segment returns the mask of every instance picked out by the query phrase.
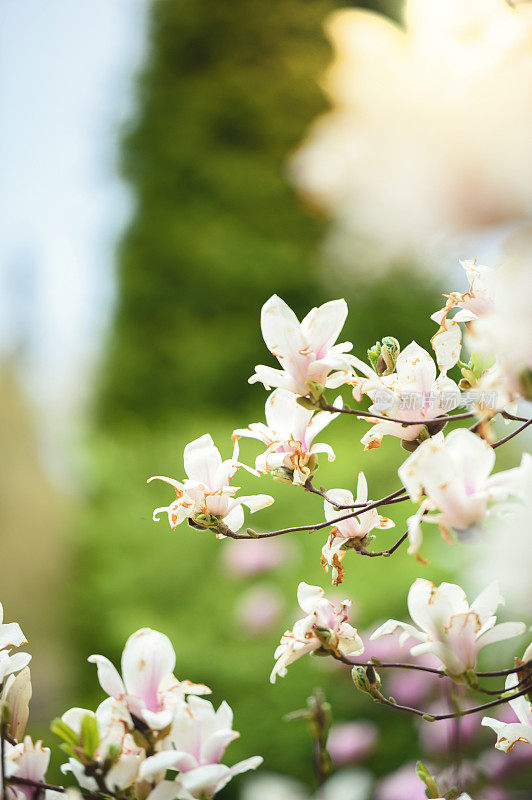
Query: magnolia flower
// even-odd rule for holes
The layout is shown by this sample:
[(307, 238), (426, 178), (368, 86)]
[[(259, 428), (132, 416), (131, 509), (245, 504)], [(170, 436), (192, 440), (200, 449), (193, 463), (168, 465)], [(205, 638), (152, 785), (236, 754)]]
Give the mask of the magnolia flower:
[[(322, 565), (327, 572), (332, 567), (333, 584), (337, 585), (342, 582), (344, 575), (344, 570), (341, 563), (352, 543), (362, 542), (374, 528), (385, 529), (395, 527), (393, 521), (379, 514), (376, 508), (352, 517), (336, 522), (327, 542), (322, 549)], [(356, 502), (351, 492), (343, 489), (332, 489), (327, 492), (327, 496), (340, 505), (364, 504), (368, 502), (368, 492), (367, 483), (364, 473), (360, 471), (358, 479)], [(324, 505), (324, 513), (327, 520), (331, 522), (349, 511), (337, 511), (334, 505), (325, 500)]]
[[(273, 472), (284, 476), (296, 485), (304, 485), (317, 466), (317, 454), (326, 453), (329, 461), (333, 461), (335, 456), (331, 446), (327, 444), (313, 443), (314, 437), (339, 415), (324, 411), (315, 412), (306, 409), (298, 404), (296, 395), (285, 389), (276, 389), (268, 398), (265, 405), (266, 424), (260, 423), (251, 423), (248, 428), (236, 429), (233, 434), (234, 439), (245, 437), (256, 439), (264, 443), (267, 449), (256, 458), (255, 467), (259, 473)], [(342, 404), (342, 397), (338, 397), (334, 405)]]
[[(484, 717), (481, 724), (493, 729), (497, 735), (496, 748), (506, 753), (510, 753), (517, 742), (532, 744), (532, 704), (528, 696), (524, 696), (509, 700), (509, 704), (519, 722), (505, 722), (489, 717)], [(508, 675), (505, 684), (505, 689), (508, 693), (517, 688), (521, 678), (517, 671)], [(516, 662), (523, 665), (532, 661), (532, 643), (526, 650), (521, 661)]]
[[(481, 316), (488, 313), (493, 309), (495, 300), (495, 284), (496, 272), (491, 268), (479, 265), (476, 261), (461, 261), (469, 282), (469, 289), (466, 293), (453, 292), (448, 295), (445, 307), (431, 315), (432, 319), (441, 326), (431, 341), (439, 368), (444, 373), (456, 364), (460, 356), (462, 341), (462, 331), (459, 323), (466, 323), (476, 320)], [(452, 310), (457, 308), (461, 309), (451, 317), (449, 315)]]
[[(488, 443), (467, 429), (456, 429), (445, 438), (441, 434), (423, 442), (399, 468), (398, 473), (411, 499), (416, 503), (426, 496), (417, 513), (408, 520), (410, 544), (409, 553), (417, 552), (421, 543), (420, 525), (422, 521), (438, 524), (446, 535), (450, 528), (459, 534), (472, 533), (481, 528), (481, 524), (487, 516), (514, 510), (515, 506), (503, 502), (511, 495), (522, 495), (524, 488), (525, 475), (530, 466), (529, 457), (526, 453), (520, 467), (491, 475), (495, 460), (495, 453)], [(439, 513), (430, 516), (426, 512), (437, 509)]]
[(326, 31), (333, 44), (335, 59), (321, 82), (332, 107), (312, 125), (308, 137), (292, 160), (292, 177), (305, 198), (330, 215), (335, 225), (328, 253), (341, 258), (361, 278), (377, 274), (379, 268), (418, 261), (427, 270), (427, 258), (441, 266), (440, 255), (463, 245), (463, 236), (485, 240), (487, 230), (530, 217), (532, 206), (532, 158), (526, 134), (532, 121), (531, 3), (502, 0), (405, 0), (400, 24), (366, 9), (345, 9), (334, 12), (326, 21)]
[(244, 520), (242, 505), (246, 505), (252, 513), (268, 506), (274, 502), (271, 496), (263, 494), (234, 498), (239, 487), (231, 486), (230, 482), (240, 466), (254, 472), (238, 461), (238, 440), (236, 440), (232, 459), (222, 461), (221, 454), (208, 433), (186, 445), (184, 452), (184, 467), (188, 477), (182, 482), (163, 476), (152, 476), (148, 481), (161, 480), (174, 487), (177, 497), (169, 506), (155, 509), (153, 516), (154, 521), (158, 521), (160, 512), (167, 512), (170, 526), (173, 530), (186, 519), (196, 519), (202, 522), (220, 520), (231, 530), (235, 532), (241, 528)]
[(3, 623), (3, 607), (0, 602), (0, 685), (5, 681), (6, 677), (24, 668), (28, 664), (31, 659), (31, 655), (24, 653), (16, 653), (10, 656), (10, 651), (4, 648), (17, 647), (28, 643), (18, 623)]
[(178, 681), (173, 674), (176, 658), (174, 650), (168, 637), (161, 633), (148, 628), (142, 628), (130, 636), (126, 643), (122, 656), (122, 678), (110, 660), (101, 655), (91, 655), (88, 660), (97, 665), (99, 683), (104, 691), (112, 698), (121, 702), (130, 714), (146, 723), (152, 730), (161, 730), (171, 723), (177, 708), (183, 704), (186, 694), (198, 695), (210, 693), (210, 689), (202, 684), (194, 684), (189, 681)]
[(263, 365), (257, 365), (253, 376), (249, 379), (249, 383), (262, 382), (267, 389), (274, 387), (284, 388), (300, 396), (309, 395), (308, 380), (323, 387), (340, 385), (341, 376), (328, 377), (332, 370), (347, 371), (350, 365), (349, 358), (345, 354), (353, 348), (350, 342), (335, 344), (347, 316), (347, 305), (343, 299), (328, 302), (317, 308), (313, 308), (300, 323), (291, 308), (278, 295), (273, 295), (264, 305), (261, 312), (261, 327), (264, 340), (269, 350), (278, 360), (283, 369), (277, 369)]
[(348, 655), (357, 655), (363, 652), (364, 646), (356, 630), (348, 623), (348, 611), (351, 605), (351, 600), (345, 600), (340, 604), (336, 604), (326, 599), (324, 589), (302, 582), (298, 586), (297, 596), (300, 607), (306, 615), (295, 623), (293, 630), (288, 630), (283, 634), (281, 641), (274, 654), (276, 661), (270, 677), (270, 682), (275, 683), (277, 676), (285, 677), (287, 670), (287, 666), (306, 654), (324, 647)]
[(400, 422), (388, 421), (375, 423), (361, 440), (366, 449), (379, 448), (383, 435), (391, 435), (407, 441), (415, 441), (423, 430), (424, 424), (429, 424), (432, 419), (442, 416), (460, 404), (460, 392), (457, 384), (443, 373), (436, 379), (436, 367), (429, 353), (413, 341), (397, 357), (394, 373), (381, 377), (374, 375), (363, 383), (363, 390), (373, 401), (370, 411), (402, 420), (406, 423), (416, 420), (425, 420), (423, 424), (410, 424), (404, 425)]
[[(82, 708), (73, 708), (64, 713), (61, 720), (77, 735), (81, 735), (83, 719), (88, 716), (95, 720), (99, 737), (98, 744), (90, 759), (103, 765), (109, 757), (113, 757), (113, 751), (118, 748), (119, 754), (112, 766), (105, 774), (105, 783), (109, 791), (114, 792), (120, 791), (132, 785), (138, 777), (139, 768), (144, 757), (144, 750), (136, 745), (132, 735), (128, 732), (129, 720), (124, 714), (120, 704), (109, 698), (98, 707), (96, 713)], [(99, 788), (94, 778), (86, 774), (83, 763), (72, 756), (62, 768), (63, 773), (72, 772), (81, 788), (96, 792)]]
[[(489, 717), (484, 717), (481, 724), (493, 729), (497, 735), (496, 748), (506, 753), (510, 753), (517, 742), (521, 742), (532, 745), (532, 705), (525, 695), (508, 701), (519, 722), (508, 723)], [(506, 678), (505, 690), (510, 691), (516, 688), (519, 681), (517, 673), (512, 673)]]
[(191, 697), (188, 702), (177, 710), (168, 736), (165, 742), (166, 749), (146, 759), (141, 766), (140, 773), (141, 777), (148, 779), (168, 769), (180, 771), (175, 781), (163, 781), (150, 795), (151, 800), (173, 800), (177, 797), (187, 800), (212, 797), (226, 785), (234, 775), (256, 768), (261, 764), (263, 759), (257, 756), (244, 760), (230, 767), (219, 763), (228, 745), (241, 735), (232, 729), (233, 713), (229, 705), (224, 701), (216, 712), (210, 702), (197, 697)]
[[(9, 778), (14, 777), (23, 778), (38, 782), (44, 782), (50, 759), (50, 749), (42, 747), (42, 741), (33, 742), (30, 736), (25, 736), (23, 741), (13, 746), (9, 741), (4, 741), (5, 753), (5, 776)], [(39, 790), (34, 787), (19, 785), (10, 785), (7, 791), (7, 795), (10, 800), (31, 800), (39, 795)], [(46, 791), (46, 800), (52, 800), (52, 797), (60, 797), (59, 793)]]
[(410, 653), (415, 656), (431, 652), (441, 661), (447, 673), (455, 678), (476, 667), (478, 653), (483, 646), (522, 634), (526, 628), (525, 623), (515, 622), (496, 623), (495, 611), (503, 600), (499, 594), (498, 583), (492, 583), (469, 605), (466, 595), (460, 587), (454, 584), (442, 583), (438, 588), (428, 580), (418, 578), (411, 586), (408, 596), (408, 608), (414, 625), (391, 619), (382, 625), (372, 634), (371, 639), (376, 639), (384, 635), (392, 634), (400, 627), (403, 631), (398, 639), (401, 646), (409, 638), (415, 638), (419, 643), (410, 648)]

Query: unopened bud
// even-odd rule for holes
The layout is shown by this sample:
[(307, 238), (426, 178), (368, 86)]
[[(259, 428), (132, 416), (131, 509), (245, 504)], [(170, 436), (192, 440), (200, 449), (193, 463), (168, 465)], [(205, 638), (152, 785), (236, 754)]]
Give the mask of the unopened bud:
[(315, 634), (320, 641), (324, 649), (328, 651), (332, 650), (336, 650), (338, 646), (338, 637), (333, 631), (328, 628), (315, 626), (313, 630)]
[(325, 387), (321, 384), (316, 381), (312, 380), (308, 380), (305, 382), (309, 392), (309, 397), (317, 403), (320, 399), (323, 394)]
[(278, 482), (288, 484), (292, 484), (293, 480), (293, 471), (284, 467), (279, 467), (270, 471), (272, 478)]
[(9, 731), (10, 735), (18, 741), (21, 741), (25, 732), (29, 716), (29, 704), (32, 694), (31, 676), (29, 667), (26, 667), (21, 670), (8, 687), (5, 696), (5, 701), (10, 710)]
[(428, 797), (435, 798), (439, 798), (440, 794), (435, 780), (425, 765), (419, 760), (416, 765), (416, 771), (418, 776), (427, 788)]
[(198, 526), (205, 528), (217, 525), (218, 521), (217, 517), (209, 514), (197, 513), (192, 517), (192, 521)]
[(317, 403), (309, 397), (298, 397), (297, 400), (298, 405), (308, 410), (313, 410), (317, 408)]
[(376, 671), (372, 666), (367, 667), (355, 666), (352, 670), (352, 678), (355, 685), (359, 690), (370, 695), (375, 699), (379, 698), (381, 683), (380, 677)]
[(371, 348), (367, 352), (369, 360), (377, 374), (382, 377), (389, 375), (394, 372), (398, 356), (400, 352), (400, 346), (398, 340), (394, 337), (388, 336), (383, 338), (382, 343), (379, 341)]

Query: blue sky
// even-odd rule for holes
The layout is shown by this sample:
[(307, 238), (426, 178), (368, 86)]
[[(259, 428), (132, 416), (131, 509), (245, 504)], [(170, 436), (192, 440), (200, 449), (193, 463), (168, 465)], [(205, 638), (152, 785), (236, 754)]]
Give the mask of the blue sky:
[(34, 401), (45, 428), (55, 429), (57, 420), (75, 416), (81, 405), (110, 315), (114, 293), (113, 258), (115, 244), (131, 210), (131, 197), (117, 175), (117, 138), (122, 124), (134, 114), (133, 78), (144, 56), (146, 0), (2, 0), (0, 7), (0, 106), (2, 110), (0, 137), (0, 355), (13, 357), (25, 388)]

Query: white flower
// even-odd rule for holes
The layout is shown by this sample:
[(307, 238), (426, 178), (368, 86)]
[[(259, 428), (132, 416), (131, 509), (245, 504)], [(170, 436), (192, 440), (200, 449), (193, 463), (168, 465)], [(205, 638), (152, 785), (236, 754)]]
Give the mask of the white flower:
[[(38, 782), (44, 782), (50, 759), (50, 748), (42, 748), (42, 741), (33, 742), (30, 736), (25, 736), (23, 742), (13, 745), (7, 741), (4, 743), (5, 749), (5, 773), (7, 778), (15, 777), (22, 778)], [(21, 785), (11, 785), (8, 790), (8, 798), (16, 798), (16, 800), (29, 800), (37, 795), (38, 789)], [(52, 796), (60, 797), (57, 793), (46, 791), (46, 800), (51, 800)]]
[[(532, 745), (532, 705), (525, 695), (508, 701), (519, 722), (506, 723), (490, 717), (484, 717), (481, 724), (493, 729), (497, 733), (496, 749), (509, 753), (517, 743), (521, 742)], [(516, 688), (519, 681), (517, 673), (512, 673), (506, 678), (505, 690), (510, 691)]]
[(438, 588), (428, 580), (418, 578), (411, 586), (408, 596), (408, 610), (415, 625), (391, 619), (378, 628), (370, 637), (372, 641), (384, 635), (392, 634), (399, 628), (403, 629), (399, 639), (401, 647), (409, 637), (416, 639), (419, 643), (410, 648), (410, 653), (415, 656), (430, 653), (439, 658), (449, 674), (457, 677), (468, 671), (475, 669), (478, 653), (483, 646), (523, 634), (526, 628), (523, 622), (507, 622), (496, 624), (495, 611), (502, 601), (497, 582), (492, 583), (469, 605), (464, 591), (456, 584), (442, 583)]
[[(306, 409), (298, 404), (296, 395), (285, 389), (276, 389), (268, 398), (265, 405), (266, 424), (260, 423), (251, 423), (248, 428), (236, 429), (233, 434), (233, 438), (245, 437), (257, 439), (266, 445), (267, 449), (257, 457), (255, 464), (256, 470), (261, 473), (269, 472), (281, 469), (289, 473), (294, 484), (303, 485), (315, 469), (316, 455), (320, 453), (326, 453), (329, 461), (333, 461), (335, 457), (333, 450), (328, 444), (313, 443), (314, 437), (339, 415), (324, 411), (315, 412)], [(341, 396), (334, 403), (341, 403)]]
[[(121, 704), (109, 697), (98, 708), (96, 713), (82, 708), (72, 708), (63, 714), (62, 721), (79, 736), (81, 732), (83, 719), (88, 716), (95, 719), (99, 736), (99, 743), (91, 759), (103, 765), (109, 756), (110, 748), (118, 747), (121, 753), (105, 776), (105, 783), (110, 792), (114, 792), (124, 790), (136, 781), (144, 755), (144, 750), (136, 745), (132, 735), (128, 731), (130, 721), (124, 713)], [(98, 791), (98, 785), (95, 779), (85, 773), (84, 765), (78, 760), (71, 757), (67, 763), (62, 766), (63, 773), (72, 772), (80, 787), (92, 791)]]
[(188, 478), (182, 482), (163, 476), (152, 476), (148, 481), (161, 480), (174, 487), (177, 497), (169, 506), (155, 509), (153, 516), (154, 521), (158, 521), (158, 514), (166, 511), (172, 530), (186, 519), (193, 519), (197, 515), (205, 515), (221, 519), (229, 529), (235, 532), (241, 528), (244, 520), (242, 505), (246, 505), (252, 513), (268, 506), (274, 502), (271, 496), (263, 494), (234, 498), (238, 488), (229, 484), (240, 466), (250, 470), (238, 461), (238, 441), (235, 441), (233, 457), (223, 462), (219, 451), (208, 433), (186, 445), (184, 452), (184, 466)]
[(122, 702), (130, 714), (146, 723), (152, 729), (161, 730), (171, 723), (176, 710), (183, 702), (186, 694), (202, 694), (211, 693), (208, 687), (188, 681), (178, 681), (173, 674), (176, 658), (174, 650), (168, 637), (161, 633), (148, 628), (144, 628), (131, 635), (126, 643), (122, 656), (122, 678), (113, 665), (106, 657), (99, 655), (91, 655), (88, 661), (97, 665), (98, 677), (101, 687), (110, 697)]
[(6, 704), (10, 712), (8, 729), (10, 734), (19, 742), (22, 738), (26, 729), (29, 716), (29, 704), (32, 694), (31, 675), (29, 667), (25, 667), (15, 676), (13, 673), (8, 676), (3, 686), (0, 698), (1, 702)]
[[(347, 552), (350, 541), (355, 540), (362, 541), (374, 528), (385, 529), (394, 527), (395, 522), (379, 514), (375, 508), (349, 518), (336, 522), (327, 542), (322, 549), (322, 564), (327, 572), (332, 567), (333, 584), (337, 585), (342, 582), (344, 572), (341, 563)], [(364, 504), (368, 502), (368, 493), (367, 482), (363, 472), (360, 472), (358, 478), (356, 502), (350, 491), (342, 489), (332, 489), (327, 492), (327, 496), (340, 505)], [(348, 509), (339, 511), (333, 505), (325, 500), (324, 505), (325, 518), (329, 521), (348, 513)]]
[(357, 655), (363, 652), (364, 646), (356, 630), (348, 623), (348, 612), (352, 601), (346, 600), (337, 605), (327, 599), (322, 588), (301, 582), (298, 587), (297, 597), (299, 605), (306, 616), (296, 622), (293, 629), (285, 632), (274, 654), (276, 661), (270, 677), (270, 682), (275, 683), (277, 676), (284, 677), (287, 671), (287, 666), (306, 654), (319, 649), (327, 642), (327, 647), (347, 655)]
[(305, 396), (309, 394), (308, 380), (323, 386), (340, 386), (334, 376), (328, 377), (331, 370), (347, 371), (350, 365), (349, 358), (344, 354), (353, 348), (350, 342), (335, 344), (347, 316), (347, 305), (343, 299), (328, 302), (317, 308), (313, 308), (300, 323), (291, 308), (278, 295), (273, 295), (263, 306), (261, 314), (261, 327), (265, 343), (272, 354), (278, 359), (282, 369), (277, 369), (263, 365), (257, 365), (253, 376), (249, 379), (249, 383), (262, 382), (267, 389), (274, 387), (284, 388), (298, 395)]
[(232, 729), (233, 713), (229, 705), (224, 701), (216, 712), (210, 702), (198, 697), (191, 697), (188, 702), (177, 710), (169, 734), (164, 743), (165, 749), (146, 759), (139, 770), (142, 778), (149, 779), (169, 769), (179, 771), (179, 776), (173, 781), (163, 781), (150, 795), (151, 800), (173, 800), (177, 797), (187, 800), (198, 798), (212, 797), (226, 785), (234, 775), (256, 768), (263, 762), (261, 757), (249, 758), (230, 767), (219, 763), (228, 745), (241, 734)]
[[(529, 458), (526, 454), (520, 467), (490, 475), (495, 462), (495, 451), (483, 439), (466, 429), (456, 429), (443, 439), (442, 433), (423, 442), (401, 466), (398, 473), (411, 499), (416, 503), (426, 496), (417, 513), (408, 520), (410, 542), (409, 553), (417, 552), (421, 543), (420, 525), (422, 521), (439, 524), (445, 533), (450, 528), (462, 535), (481, 529), (481, 524), (487, 516), (512, 511), (518, 506), (502, 502), (512, 495), (520, 496), (524, 489), (525, 472), (529, 467)], [(438, 509), (439, 513), (428, 516), (426, 511)]]
[(421, 419), (426, 423), (405, 425), (400, 422), (388, 421), (375, 423), (361, 440), (366, 449), (379, 447), (383, 436), (390, 435), (409, 441), (415, 440), (423, 430), (424, 424), (429, 423), (433, 418), (442, 416), (460, 404), (460, 391), (455, 382), (443, 374), (436, 378), (436, 366), (429, 353), (413, 341), (397, 357), (395, 372), (379, 378), (376, 374), (363, 383), (362, 391), (374, 401), (370, 411), (386, 416), (397, 418), (407, 422)]
[[(476, 320), (481, 316), (489, 313), (494, 308), (496, 272), (491, 268), (479, 265), (476, 261), (465, 261), (461, 263), (466, 273), (469, 283), (469, 289), (465, 293), (453, 292), (448, 295), (445, 307), (430, 317), (441, 326), (431, 341), (439, 368), (444, 373), (456, 364), (460, 356), (462, 341), (462, 331), (459, 323), (466, 323)], [(452, 310), (457, 308), (461, 309), (451, 317), (449, 315)]]
[(0, 602), (0, 685), (5, 682), (6, 677), (24, 668), (28, 664), (31, 659), (31, 655), (24, 653), (16, 653), (11, 655), (10, 650), (4, 648), (17, 647), (28, 643), (18, 623), (3, 623), (3, 607)]
[(433, 266), (438, 255), (454, 250), (457, 238), (463, 248), (463, 235), (485, 239), (487, 229), (530, 218), (532, 203), (532, 156), (526, 136), (532, 117), (532, 83), (531, 50), (532, 10), (530, 3), (501, 0), (405, 0), (402, 23), (394, 23), (386, 16), (362, 9), (341, 9), (328, 17), (325, 25), (336, 55), (322, 82), (332, 109), (317, 120), (292, 162), (292, 175), (304, 197), (332, 216), (335, 225), (327, 254), (340, 255), (358, 278), (378, 274), (379, 267), (411, 262), (414, 256), (426, 271), (428, 258)]

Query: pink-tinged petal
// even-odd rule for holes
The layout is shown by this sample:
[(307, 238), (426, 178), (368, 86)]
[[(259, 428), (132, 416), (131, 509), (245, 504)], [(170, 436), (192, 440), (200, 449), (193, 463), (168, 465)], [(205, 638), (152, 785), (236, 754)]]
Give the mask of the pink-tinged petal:
[(248, 428), (241, 428), (233, 430), (233, 437), (246, 438), (251, 438), (262, 442), (265, 444), (269, 444), (271, 437), (270, 429), (264, 423), (251, 423)]
[(282, 367), (292, 375), (305, 379), (306, 372), (305, 368), (310, 352), (299, 322), (294, 312), (280, 297), (274, 295), (263, 305), (261, 313), (261, 327), (264, 340), (269, 350), (279, 361)]
[(0, 648), (4, 648), (10, 646), (18, 647), (19, 646), (28, 643), (18, 623), (8, 623), (0, 626)]
[(101, 655), (91, 655), (88, 659), (89, 663), (93, 663), (97, 665), (97, 674), (100, 685), (105, 692), (111, 697), (118, 699), (124, 696), (126, 692), (123, 681), (115, 667), (107, 658)]
[(185, 470), (189, 478), (200, 482), (212, 489), (218, 488), (215, 484), (216, 473), (222, 462), (221, 456), (210, 435), (206, 434), (187, 444), (184, 451), (184, 462)]
[(123, 680), (128, 693), (142, 700), (146, 708), (150, 711), (160, 711), (158, 693), (160, 683), (174, 671), (176, 658), (174, 650), (168, 637), (161, 633), (148, 628), (144, 628), (131, 635), (126, 643), (122, 656), (122, 670)]
[(402, 393), (415, 392), (426, 395), (430, 395), (436, 376), (436, 367), (434, 362), (429, 353), (413, 341), (399, 354), (396, 364), (396, 371), (400, 384)]
[(326, 595), (321, 587), (310, 585), (304, 582), (299, 582), (297, 593), (297, 598), (299, 605), (303, 611), (307, 614), (313, 613), (317, 605), (322, 598)]
[(390, 619), (377, 628), (370, 636), (370, 640), (373, 641), (385, 635), (393, 635), (399, 628), (403, 631), (399, 638), (399, 643), (401, 647), (409, 637), (416, 639), (418, 641), (425, 641), (426, 635), (410, 624), (400, 621), (394, 619)]
[[(526, 696), (522, 696), (517, 698), (509, 700), (509, 704), (516, 716), (520, 722), (529, 726), (532, 726), (532, 705)], [(519, 682), (519, 677), (515, 672), (507, 676), (505, 684), (505, 689), (507, 692), (515, 689)]]
[(201, 763), (216, 763), (220, 761), (230, 743), (241, 736), (238, 732), (230, 729), (222, 729), (214, 732), (202, 743), (200, 759)]
[(347, 305), (344, 299), (328, 302), (317, 308), (313, 308), (302, 321), (301, 328), (306, 339), (318, 359), (322, 358), (336, 341), (344, 325), (348, 311)]
[(310, 449), (310, 454), (326, 454), (329, 462), (333, 462), (335, 459), (335, 455), (334, 451), (330, 445), (323, 443), (315, 443)]

